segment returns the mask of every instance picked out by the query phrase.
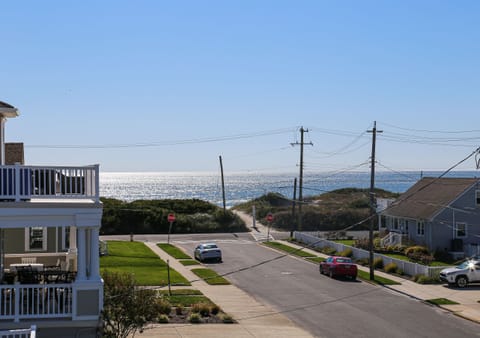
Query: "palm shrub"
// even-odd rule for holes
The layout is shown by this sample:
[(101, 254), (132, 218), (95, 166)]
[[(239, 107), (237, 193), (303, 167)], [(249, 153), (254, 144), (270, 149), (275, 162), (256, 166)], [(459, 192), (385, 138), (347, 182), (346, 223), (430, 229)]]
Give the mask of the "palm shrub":
[(396, 263), (392, 262), (384, 266), (384, 271), (388, 273), (397, 273), (398, 267)]
[(383, 259), (380, 257), (378, 257), (374, 259), (373, 263), (373, 267), (376, 269), (382, 269), (384, 265), (383, 263)]

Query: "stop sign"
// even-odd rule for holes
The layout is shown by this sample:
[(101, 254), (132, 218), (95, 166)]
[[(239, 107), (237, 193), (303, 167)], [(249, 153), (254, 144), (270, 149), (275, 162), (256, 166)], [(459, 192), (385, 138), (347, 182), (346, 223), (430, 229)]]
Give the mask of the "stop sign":
[(272, 213), (268, 213), (266, 218), (268, 222), (272, 222), (273, 221), (273, 217)]
[(169, 213), (167, 218), (168, 220), (168, 222), (174, 222), (175, 220), (175, 214), (173, 213)]

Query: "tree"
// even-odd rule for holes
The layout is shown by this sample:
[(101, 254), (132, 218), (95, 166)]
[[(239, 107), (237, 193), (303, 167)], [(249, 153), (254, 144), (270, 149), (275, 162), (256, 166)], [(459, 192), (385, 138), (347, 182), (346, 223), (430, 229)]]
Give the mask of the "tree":
[(137, 331), (142, 331), (146, 324), (156, 318), (157, 314), (155, 290), (139, 289), (132, 274), (118, 273), (105, 271), (102, 275), (104, 282), (104, 308), (102, 313), (103, 329), (103, 337), (110, 338), (125, 338), (129, 336), (134, 337)]

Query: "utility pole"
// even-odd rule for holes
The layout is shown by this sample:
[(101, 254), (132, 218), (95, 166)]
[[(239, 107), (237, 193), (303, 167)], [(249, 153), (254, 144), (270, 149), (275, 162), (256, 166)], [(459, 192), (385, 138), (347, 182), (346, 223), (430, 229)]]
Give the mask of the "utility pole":
[(295, 178), (294, 181), (294, 187), (292, 203), (292, 220), (293, 224), (292, 225), (292, 229), (290, 235), (290, 237), (293, 237), (293, 233), (296, 229), (295, 211), (296, 205), (295, 201), (296, 199), (297, 180), (297, 178)]
[(371, 167), (370, 190), (370, 208), (371, 208), (370, 212), (371, 218), (370, 217), (369, 238), (369, 256), (370, 276), (370, 280), (374, 280), (374, 269), (373, 262), (374, 258), (373, 247), (373, 231), (374, 227), (375, 219), (374, 215), (376, 214), (375, 199), (374, 188), (375, 190), (375, 160), (376, 138), (376, 134), (383, 132), (376, 129), (376, 121), (374, 121), (374, 125), (372, 130), (366, 131), (372, 133), (372, 140), (371, 163)]
[(224, 180), (223, 165), (222, 160), (222, 156), (219, 156), (220, 165), (221, 173), (222, 190), (223, 204), (224, 214), (226, 214), (226, 204), (225, 191)]
[(313, 143), (309, 142), (310, 143), (304, 143), (304, 133), (309, 131), (307, 130), (309, 129), (304, 129), (303, 126), (300, 129), (301, 137), (301, 139), (300, 143), (296, 142), (295, 143), (291, 143), (292, 146), (296, 145), (300, 145), (300, 163), (299, 184), (299, 193), (298, 220), (297, 224), (298, 226), (298, 230), (302, 230), (302, 213), (303, 191), (303, 160), (304, 146), (305, 144), (312, 145), (313, 147)]

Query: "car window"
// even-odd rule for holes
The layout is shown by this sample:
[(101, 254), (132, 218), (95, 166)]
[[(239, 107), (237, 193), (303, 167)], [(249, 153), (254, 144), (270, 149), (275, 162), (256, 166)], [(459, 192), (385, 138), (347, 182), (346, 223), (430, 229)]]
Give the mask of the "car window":
[(211, 244), (203, 246), (206, 248), (204, 249), (212, 249), (217, 248), (217, 245), (213, 244)]
[(337, 258), (336, 262), (337, 261), (339, 263), (350, 263), (351, 261), (351, 259), (347, 258)]

